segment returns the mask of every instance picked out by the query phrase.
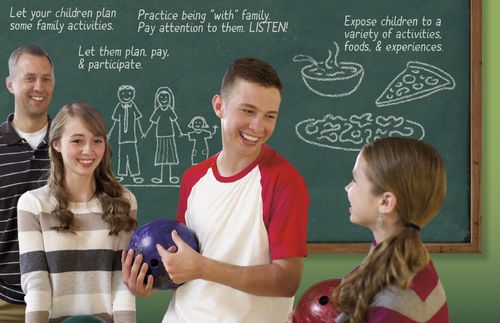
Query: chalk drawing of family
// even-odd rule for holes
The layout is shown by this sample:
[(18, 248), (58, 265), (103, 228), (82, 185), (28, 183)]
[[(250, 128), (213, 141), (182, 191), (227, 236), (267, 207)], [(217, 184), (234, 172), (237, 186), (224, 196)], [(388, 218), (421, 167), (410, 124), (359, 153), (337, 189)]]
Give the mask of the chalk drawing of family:
[[(142, 185), (145, 179), (141, 177), (139, 153), (137, 143), (137, 130), (142, 138), (146, 138), (151, 129), (155, 128), (156, 145), (154, 161), (154, 166), (160, 166), (159, 176), (151, 178), (151, 183), (156, 184), (179, 184), (179, 177), (172, 174), (172, 166), (180, 164), (177, 149), (176, 137), (186, 137), (192, 142), (191, 161), (192, 166), (209, 157), (209, 147), (208, 140), (214, 136), (218, 128), (214, 125), (212, 131), (206, 130), (210, 128), (204, 117), (200, 116), (194, 116), (188, 125), (191, 131), (184, 133), (178, 123), (178, 117), (175, 111), (175, 98), (171, 89), (167, 86), (159, 87), (156, 92), (154, 102), (154, 109), (149, 119), (149, 128), (144, 133), (140, 121), (142, 114), (134, 101), (136, 91), (132, 85), (120, 85), (117, 94), (119, 101), (114, 110), (112, 116), (113, 124), (108, 134), (108, 139), (110, 138), (114, 129), (118, 126), (118, 167), (117, 172), (118, 180), (123, 181), (128, 175), (136, 185)], [(164, 179), (164, 167), (168, 167), (168, 183)]]

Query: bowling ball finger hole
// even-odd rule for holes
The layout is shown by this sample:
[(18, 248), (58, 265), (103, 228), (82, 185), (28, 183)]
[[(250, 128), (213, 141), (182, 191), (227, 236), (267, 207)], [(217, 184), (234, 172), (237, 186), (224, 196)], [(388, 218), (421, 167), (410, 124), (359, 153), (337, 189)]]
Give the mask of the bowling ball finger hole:
[(150, 262), (151, 267), (152, 267), (156, 268), (159, 264), (159, 261), (156, 259), (152, 259)]
[(329, 302), (329, 297), (327, 296), (321, 296), (319, 300), (319, 303), (322, 305), (327, 305)]

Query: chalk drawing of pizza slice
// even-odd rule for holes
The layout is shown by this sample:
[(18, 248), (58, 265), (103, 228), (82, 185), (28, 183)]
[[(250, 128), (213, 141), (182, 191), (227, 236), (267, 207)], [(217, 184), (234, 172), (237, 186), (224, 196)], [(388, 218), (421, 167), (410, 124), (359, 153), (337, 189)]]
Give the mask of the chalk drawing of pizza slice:
[(425, 63), (417, 61), (409, 61), (405, 69), (400, 74), (395, 77), (379, 97), (376, 99), (375, 104), (379, 107), (393, 105), (411, 101), (425, 97), (442, 90), (453, 90), (456, 84), (452, 76), (438, 67)]

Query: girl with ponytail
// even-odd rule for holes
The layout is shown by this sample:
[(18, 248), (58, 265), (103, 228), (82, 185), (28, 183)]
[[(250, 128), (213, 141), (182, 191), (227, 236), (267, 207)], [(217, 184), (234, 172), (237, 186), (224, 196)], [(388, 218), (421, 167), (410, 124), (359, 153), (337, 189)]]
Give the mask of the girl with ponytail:
[(449, 322), (447, 304), (445, 293), (429, 255), (420, 237), (420, 230), (436, 216), (443, 204), (446, 191), (446, 173), (444, 161), (435, 149), (422, 141), (400, 138), (382, 138), (365, 145), (358, 156), (353, 171), (353, 180), (346, 186), (350, 207), (350, 222), (371, 229), (374, 239), (371, 250), (361, 265), (349, 274), (334, 292), (331, 299), (340, 313), (335, 322), (431, 322), (436, 323)]

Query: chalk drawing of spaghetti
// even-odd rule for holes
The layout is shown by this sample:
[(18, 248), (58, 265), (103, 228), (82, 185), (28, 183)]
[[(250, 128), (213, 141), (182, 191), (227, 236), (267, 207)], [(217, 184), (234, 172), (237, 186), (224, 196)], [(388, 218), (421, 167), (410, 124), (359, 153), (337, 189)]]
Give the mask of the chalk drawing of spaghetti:
[(370, 113), (365, 113), (361, 115), (353, 115), (346, 117), (338, 115), (328, 114), (320, 119), (311, 118), (298, 122), (295, 127), (297, 136), (303, 141), (312, 145), (332, 149), (347, 151), (359, 151), (363, 145), (377, 138), (390, 136), (407, 137), (422, 140), (425, 136), (425, 130), (423, 126), (417, 122), (393, 115), (385, 116), (380, 115), (376, 116)]

